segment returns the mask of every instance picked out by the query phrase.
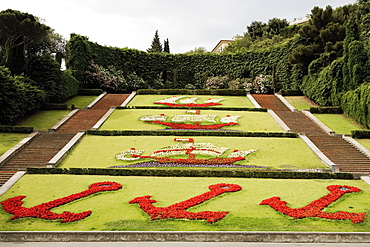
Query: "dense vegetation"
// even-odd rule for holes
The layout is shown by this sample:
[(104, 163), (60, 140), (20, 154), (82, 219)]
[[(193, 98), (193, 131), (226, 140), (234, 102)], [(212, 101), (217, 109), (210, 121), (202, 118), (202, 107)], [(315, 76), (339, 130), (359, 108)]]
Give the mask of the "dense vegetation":
[(71, 71), (60, 71), (61, 58), (65, 55), (65, 41), (49, 27), (41, 23), (38, 18), (30, 14), (8, 9), (0, 12), (0, 120), (0, 124), (13, 124), (25, 116), (39, 109), (44, 103), (57, 102), (63, 102), (76, 94), (80, 88), (80, 83), (72, 75)]

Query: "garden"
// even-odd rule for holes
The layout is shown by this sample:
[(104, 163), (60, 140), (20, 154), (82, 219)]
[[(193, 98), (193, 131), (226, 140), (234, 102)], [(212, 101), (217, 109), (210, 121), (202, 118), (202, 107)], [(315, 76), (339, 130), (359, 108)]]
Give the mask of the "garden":
[[(31, 172), (23, 177), (1, 197), (0, 218), (2, 222), (0, 230), (45, 231), (185, 231), (346, 231), (365, 232), (370, 230), (370, 226), (366, 217), (369, 211), (370, 186), (362, 180), (326, 179), (280, 179), (226, 176), (217, 177), (207, 176), (183, 176), (117, 175), (113, 176), (101, 175), (35, 174)], [(254, 109), (247, 97), (222, 97), (222, 106), (228, 106), (224, 111), (220, 105), (191, 109), (176, 108), (168, 105), (152, 108), (155, 102), (172, 98), (167, 95), (150, 95), (151, 100), (138, 94), (127, 108), (117, 108), (99, 130), (110, 132), (130, 130), (158, 130), (159, 135), (109, 135), (87, 134), (82, 139), (58, 166), (59, 170), (94, 169), (143, 171), (161, 169), (184, 171), (189, 170), (200, 170), (217, 172), (228, 171), (241, 174), (245, 171), (310, 171), (327, 168), (300, 138), (289, 137), (265, 136), (243, 137), (230, 135), (221, 137), (218, 133), (281, 133), (280, 129), (267, 112), (236, 109), (242, 107)], [(221, 119), (226, 117), (229, 123), (238, 123), (218, 129), (202, 129), (208, 136), (191, 134), (192, 129), (178, 129), (189, 135), (162, 134), (168, 127), (150, 121), (207, 125), (222, 123)], [(192, 102), (198, 104), (210, 100), (208, 96)], [(190, 98), (175, 99), (175, 103), (188, 104), (177, 100)]]

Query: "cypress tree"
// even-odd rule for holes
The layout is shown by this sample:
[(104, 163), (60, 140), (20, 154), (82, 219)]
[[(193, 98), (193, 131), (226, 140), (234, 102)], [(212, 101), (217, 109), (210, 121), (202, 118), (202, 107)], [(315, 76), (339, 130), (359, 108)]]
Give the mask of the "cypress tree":
[(169, 53), (170, 53), (169, 41), (168, 38), (164, 41), (164, 52)]

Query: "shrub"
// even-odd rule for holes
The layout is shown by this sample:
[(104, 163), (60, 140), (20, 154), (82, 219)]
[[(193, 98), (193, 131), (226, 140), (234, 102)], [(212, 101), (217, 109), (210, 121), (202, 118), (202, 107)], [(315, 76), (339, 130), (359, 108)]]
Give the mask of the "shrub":
[(311, 107), (310, 110), (311, 113), (316, 114), (341, 114), (343, 113), (343, 109), (342, 111), (341, 107)]
[(282, 89), (281, 91), (280, 89), (280, 94), (283, 96), (303, 96), (303, 93), (299, 90), (285, 89), (287, 90)]
[(33, 127), (15, 126), (0, 125), (0, 133), (32, 133), (34, 129)]
[(103, 93), (103, 90), (101, 89), (81, 89), (78, 91), (78, 95), (84, 95), (88, 96), (92, 95), (92, 96), (96, 95), (97, 96)]
[(260, 76), (256, 76), (253, 82), (247, 81), (244, 83), (244, 87), (247, 92), (252, 93), (267, 93), (270, 91), (271, 91), (272, 82), (272, 78), (271, 76), (259, 75)]
[(360, 139), (370, 139), (370, 130), (366, 131), (368, 130), (353, 130), (355, 131), (351, 131), (352, 135), (353, 138)]
[(228, 88), (228, 85), (230, 80), (228, 76), (215, 76), (217, 77), (212, 77), (207, 79), (205, 86), (206, 89), (211, 90), (220, 89), (224, 89)]

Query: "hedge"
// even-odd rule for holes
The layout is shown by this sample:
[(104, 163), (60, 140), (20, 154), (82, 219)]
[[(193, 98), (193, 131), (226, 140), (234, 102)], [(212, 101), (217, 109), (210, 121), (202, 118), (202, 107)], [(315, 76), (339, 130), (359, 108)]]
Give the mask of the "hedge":
[[(205, 108), (203, 107), (176, 107), (176, 109), (192, 109), (211, 110), (215, 110), (234, 111), (249, 111), (266, 112), (268, 111), (267, 108), (253, 108), (233, 107), (222, 107), (213, 106)], [(174, 109), (173, 107), (163, 106), (153, 105), (155, 106), (117, 106), (116, 109), (162, 109)]]
[(190, 131), (172, 130), (86, 130), (86, 134), (92, 135), (109, 136), (169, 136), (216, 136), (239, 137), (265, 137), (288, 138), (298, 138), (298, 134), (294, 133), (280, 132), (253, 132), (231, 131), (194, 131), (188, 132)]
[(90, 95), (94, 96), (95, 95), (99, 95), (103, 93), (103, 90), (101, 89), (81, 89), (78, 91), (78, 95), (85, 95), (90, 96)]
[(32, 133), (34, 130), (34, 128), (32, 127), (16, 126), (0, 125), (0, 133)]
[(68, 110), (68, 105), (63, 103), (44, 103), (41, 108), (41, 109), (46, 110)]
[(246, 96), (247, 93), (245, 89), (225, 89), (205, 90), (206, 89), (199, 90), (177, 89), (139, 89), (137, 92), (138, 95), (144, 95), (149, 94), (158, 95), (156, 94), (165, 95), (212, 95), (231, 96)]
[(355, 130), (351, 131), (352, 134), (352, 138), (361, 139), (370, 139), (370, 130)]
[(299, 90), (292, 90), (290, 89), (284, 90), (285, 89), (279, 91), (279, 93), (283, 96), (303, 96), (303, 93)]
[(350, 180), (354, 179), (353, 174), (349, 173), (312, 172), (304, 172), (273, 170), (257, 170), (225, 169), (150, 169), (121, 169), (87, 168), (27, 168), (27, 174), (57, 174), (80, 175), (97, 175), (120, 176), (147, 176), (170, 177), (223, 177), (246, 178), (263, 178), (286, 179), (346, 179)]
[(343, 111), (341, 107), (311, 107), (310, 110), (311, 113), (316, 114), (343, 114)]

